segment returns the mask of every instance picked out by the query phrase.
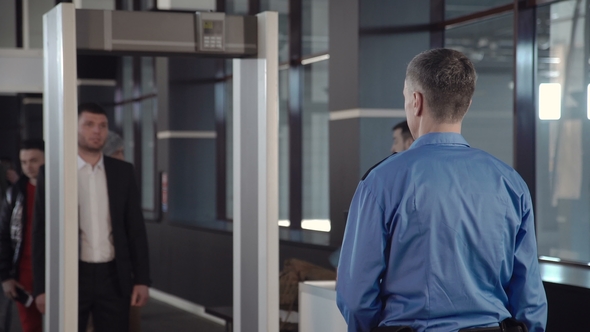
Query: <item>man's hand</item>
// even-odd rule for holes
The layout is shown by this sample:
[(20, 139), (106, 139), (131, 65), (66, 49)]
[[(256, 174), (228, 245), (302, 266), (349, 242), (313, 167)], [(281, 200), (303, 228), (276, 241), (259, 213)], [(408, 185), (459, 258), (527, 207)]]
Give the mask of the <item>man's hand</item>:
[(149, 298), (149, 290), (147, 286), (145, 285), (135, 285), (133, 289), (131, 300), (131, 305), (134, 306), (140, 307), (144, 306), (147, 302)]
[(17, 297), (17, 293), (16, 288), (17, 287), (23, 288), (23, 286), (13, 279), (9, 279), (3, 282), (2, 281), (2, 285), (3, 291), (7, 297), (11, 299), (15, 299)]
[(45, 314), (45, 293), (38, 295), (35, 300), (35, 305), (36, 303), (37, 309), (42, 313), (40, 314)]

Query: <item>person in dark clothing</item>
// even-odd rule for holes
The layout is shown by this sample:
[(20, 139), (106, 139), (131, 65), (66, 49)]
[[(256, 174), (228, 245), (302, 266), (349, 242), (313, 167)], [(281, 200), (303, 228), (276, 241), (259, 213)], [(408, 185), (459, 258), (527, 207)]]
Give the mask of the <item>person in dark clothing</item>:
[[(0, 210), (0, 277), (4, 294), (11, 299), (16, 299), (18, 287), (29, 293), (33, 293), (32, 250), (32, 225), (35, 194), (39, 169), (44, 163), (44, 144), (42, 140), (28, 140), (23, 143), (20, 152), (21, 165), (24, 175), (8, 190)], [(33, 305), (26, 306), (22, 303), (17, 302), (23, 332), (42, 332), (42, 316), (38, 309)]]
[(410, 148), (410, 147), (414, 141), (414, 139), (410, 131), (408, 124), (406, 120), (405, 120), (395, 125), (392, 129), (392, 137), (393, 141), (391, 149), (391, 153), (399, 153), (404, 151)]
[[(148, 248), (146, 231), (140, 203), (140, 194), (135, 179), (133, 166), (129, 163), (106, 156), (101, 152), (108, 134), (108, 122), (105, 111), (98, 104), (81, 104), (78, 109), (78, 175), (79, 237), (79, 302), (78, 323), (80, 332), (86, 331), (89, 315), (93, 316), (95, 332), (121, 332), (129, 330), (129, 305), (142, 307), (150, 297), (148, 288), (150, 284)], [(37, 193), (33, 235), (34, 239), (33, 254), (35, 282), (34, 293), (36, 305), (41, 312), (45, 311), (45, 202), (44, 169), (41, 168)]]

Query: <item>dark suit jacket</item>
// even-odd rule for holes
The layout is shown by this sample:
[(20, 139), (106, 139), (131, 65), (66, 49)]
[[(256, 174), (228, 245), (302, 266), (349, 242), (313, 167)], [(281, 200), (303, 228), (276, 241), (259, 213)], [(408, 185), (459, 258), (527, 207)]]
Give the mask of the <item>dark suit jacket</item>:
[[(129, 163), (105, 156), (104, 163), (107, 185), (113, 239), (115, 251), (115, 258), (121, 291), (125, 294), (131, 294), (133, 285), (150, 285), (148, 247), (144, 221), (140, 203), (140, 194), (136, 184), (133, 166)], [(33, 234), (33, 262), (34, 284), (34, 297), (45, 292), (45, 180), (44, 167), (41, 167), (38, 179), (38, 184), (36, 192)]]

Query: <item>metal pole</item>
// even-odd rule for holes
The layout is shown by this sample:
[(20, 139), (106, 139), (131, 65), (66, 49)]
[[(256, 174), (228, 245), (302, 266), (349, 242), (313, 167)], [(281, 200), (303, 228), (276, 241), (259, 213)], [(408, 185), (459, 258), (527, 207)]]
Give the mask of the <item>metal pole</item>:
[(258, 13), (258, 59), (233, 59), (234, 121), (233, 125), (234, 141), (234, 234), (233, 238), (234, 282), (233, 292), (234, 332), (279, 332), (278, 237), (278, 14), (273, 12)]
[(46, 190), (46, 301), (45, 332), (73, 332), (78, 330), (78, 203), (77, 166), (77, 97), (76, 30), (75, 7), (70, 3), (61, 3), (43, 16), (44, 58), (44, 136), (46, 144), (46, 163), (45, 168)]

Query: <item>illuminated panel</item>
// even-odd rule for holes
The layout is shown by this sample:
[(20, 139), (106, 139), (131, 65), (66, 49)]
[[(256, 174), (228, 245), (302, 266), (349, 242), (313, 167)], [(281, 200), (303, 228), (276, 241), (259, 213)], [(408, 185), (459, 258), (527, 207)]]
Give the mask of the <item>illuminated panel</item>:
[(559, 120), (561, 117), (561, 84), (557, 83), (542, 83), (539, 87), (539, 118), (542, 120)]

